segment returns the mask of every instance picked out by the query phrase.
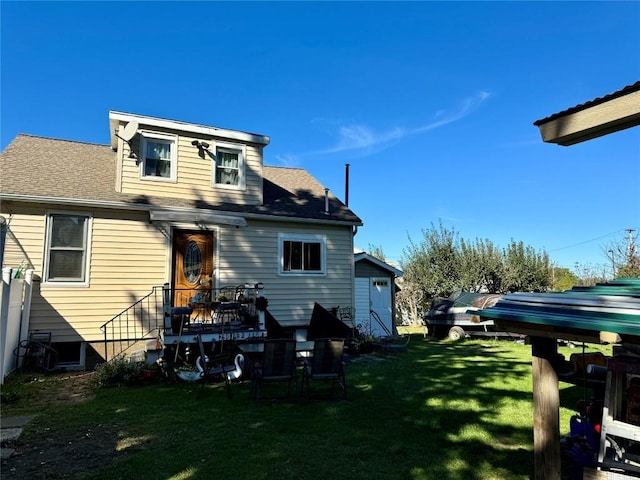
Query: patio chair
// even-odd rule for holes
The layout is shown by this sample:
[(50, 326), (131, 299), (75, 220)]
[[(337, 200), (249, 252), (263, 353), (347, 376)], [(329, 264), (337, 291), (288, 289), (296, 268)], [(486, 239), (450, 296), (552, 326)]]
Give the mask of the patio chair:
[(258, 403), (260, 400), (262, 387), (265, 382), (288, 382), (288, 387), (287, 398), (291, 393), (291, 383), (295, 382), (295, 390), (297, 396), (298, 389), (296, 367), (296, 342), (292, 339), (273, 339), (264, 341), (264, 348), (262, 357), (254, 366), (252, 378), (252, 393)]
[(303, 371), (303, 377), (302, 388), (306, 393), (306, 397), (310, 399), (310, 381), (331, 381), (331, 397), (334, 398), (336, 384), (340, 386), (343, 392), (343, 396), (346, 401), (347, 395), (346, 382), (343, 365), (344, 345), (344, 339), (326, 338), (328, 339), (316, 339), (314, 344), (313, 355), (310, 359), (305, 360)]
[(200, 372), (201, 392), (208, 381), (224, 381), (228, 398), (232, 398), (231, 380), (241, 377), (244, 358), (242, 355), (237, 355), (234, 364), (230, 364), (227, 355), (223, 354), (213, 354), (213, 352), (207, 355), (201, 335), (197, 334), (199, 353), (200, 355), (196, 361), (196, 366)]

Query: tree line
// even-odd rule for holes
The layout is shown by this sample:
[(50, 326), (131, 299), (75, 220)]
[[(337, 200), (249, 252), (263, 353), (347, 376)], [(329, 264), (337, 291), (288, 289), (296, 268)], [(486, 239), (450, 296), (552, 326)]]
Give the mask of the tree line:
[[(607, 272), (589, 271), (580, 276), (566, 268), (557, 267), (550, 261), (548, 253), (544, 250), (538, 251), (520, 241), (513, 240), (503, 249), (487, 239), (468, 240), (463, 238), (452, 228), (447, 228), (440, 222), (422, 230), (422, 238), (418, 241), (409, 240), (409, 244), (403, 251), (401, 262), (403, 276), (400, 280), (401, 290), (396, 294), (397, 313), (410, 323), (421, 318), (430, 307), (432, 301), (438, 297), (449, 297), (452, 293), (462, 291), (504, 294), (515, 292), (542, 292), (567, 290), (576, 285), (593, 285), (607, 280)], [(637, 255), (633, 255), (620, 263), (612, 276), (640, 276), (640, 263)], [(385, 262), (384, 254), (381, 247), (370, 245), (370, 254)]]

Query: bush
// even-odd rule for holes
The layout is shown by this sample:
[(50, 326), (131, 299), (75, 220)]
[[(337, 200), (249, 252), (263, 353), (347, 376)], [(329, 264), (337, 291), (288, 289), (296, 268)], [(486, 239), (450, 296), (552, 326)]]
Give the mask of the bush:
[(147, 368), (147, 364), (142, 361), (132, 361), (123, 355), (119, 355), (111, 360), (96, 366), (96, 374), (94, 378), (98, 386), (117, 386), (134, 384), (139, 382), (141, 378), (141, 373), (143, 369)]

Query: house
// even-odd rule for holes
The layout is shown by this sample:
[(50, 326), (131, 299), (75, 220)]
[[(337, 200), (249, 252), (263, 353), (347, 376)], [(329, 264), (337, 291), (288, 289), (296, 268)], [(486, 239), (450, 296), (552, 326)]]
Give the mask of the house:
[(395, 277), (402, 277), (402, 271), (364, 252), (354, 254), (355, 272), (355, 324), (362, 326), (362, 331), (377, 337), (396, 333), (395, 328), (396, 311), (395, 298)]
[[(315, 302), (328, 307), (354, 305), (354, 235), (363, 221), (304, 169), (264, 166), (263, 151), (271, 139), (263, 135), (114, 111), (109, 113), (110, 144), (100, 145), (20, 134), (9, 144), (1, 156), (0, 215), (5, 218), (6, 238), (0, 255), (3, 265), (33, 269), (35, 281), (28, 329), (49, 332), (61, 363), (82, 366), (107, 355), (105, 323), (119, 317), (121, 330), (132, 305), (148, 312), (141, 300), (164, 284), (170, 285), (174, 307), (178, 307), (177, 292), (209, 285), (214, 289), (229, 286), (261, 284), (270, 314), (282, 325), (293, 327), (308, 323)], [(132, 323), (142, 323), (137, 313)]]

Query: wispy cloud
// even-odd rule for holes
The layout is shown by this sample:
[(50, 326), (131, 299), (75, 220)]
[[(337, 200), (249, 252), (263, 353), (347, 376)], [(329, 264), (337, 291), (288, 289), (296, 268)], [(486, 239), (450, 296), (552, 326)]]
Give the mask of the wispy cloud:
[(276, 155), (276, 159), (280, 166), (289, 167), (298, 167), (301, 165), (300, 156), (293, 154), (285, 154), (283, 155)]
[(322, 124), (328, 132), (336, 137), (335, 146), (310, 152), (306, 155), (317, 155), (330, 154), (350, 151), (357, 155), (368, 155), (390, 147), (409, 136), (421, 134), (465, 118), (472, 113), (491, 96), (489, 92), (481, 91), (471, 97), (464, 99), (457, 108), (449, 110), (440, 110), (434, 114), (432, 121), (417, 127), (409, 128), (398, 126), (378, 132), (366, 125), (360, 124), (347, 124), (316, 120), (316, 123)]

